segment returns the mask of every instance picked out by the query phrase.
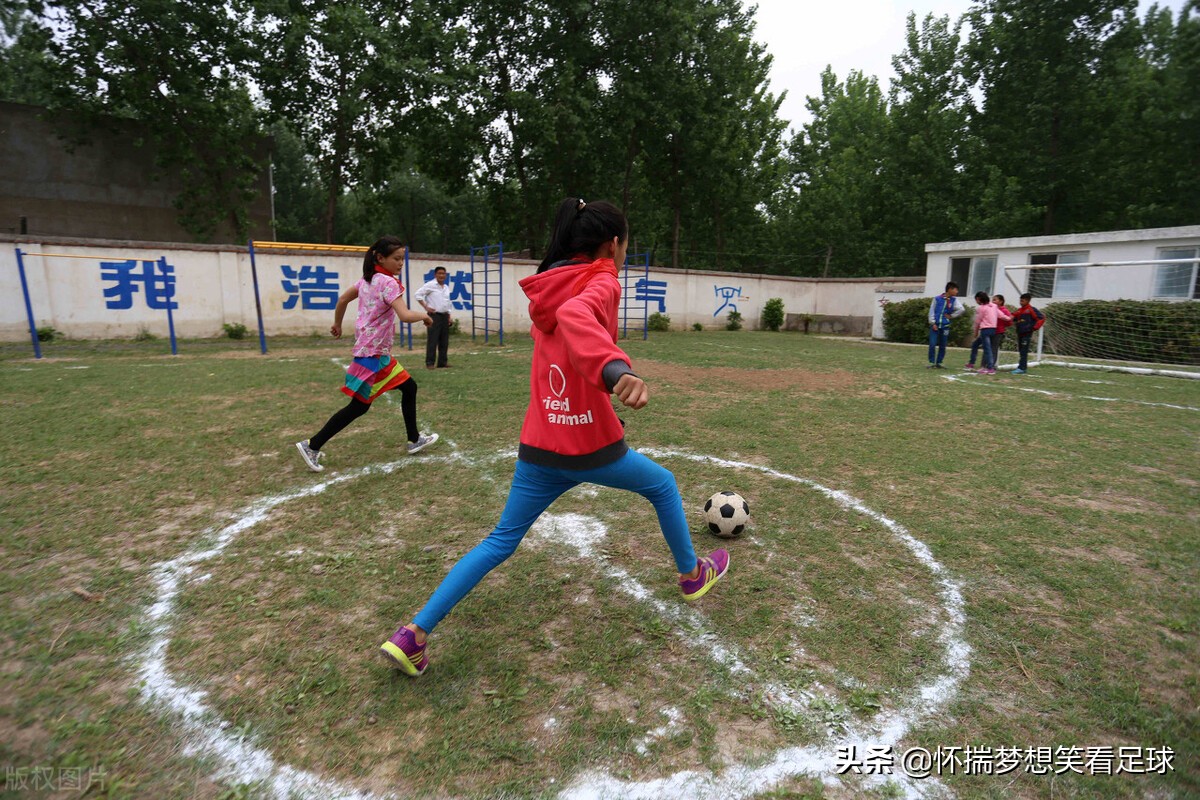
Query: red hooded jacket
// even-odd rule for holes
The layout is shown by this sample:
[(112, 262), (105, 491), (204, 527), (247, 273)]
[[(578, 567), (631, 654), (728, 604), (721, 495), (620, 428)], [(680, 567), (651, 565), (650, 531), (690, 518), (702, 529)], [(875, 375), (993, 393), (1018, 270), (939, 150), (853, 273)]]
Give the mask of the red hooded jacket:
[(631, 372), (629, 357), (616, 345), (618, 308), (622, 292), (613, 260), (607, 258), (594, 261), (577, 260), (522, 279), (519, 284), (529, 299), (534, 347), (530, 380), (530, 400), (522, 428), (518, 458), (531, 463), (571, 469), (595, 468), (615, 461), (627, 452), (622, 423), (615, 413), (609, 395), (620, 375)]

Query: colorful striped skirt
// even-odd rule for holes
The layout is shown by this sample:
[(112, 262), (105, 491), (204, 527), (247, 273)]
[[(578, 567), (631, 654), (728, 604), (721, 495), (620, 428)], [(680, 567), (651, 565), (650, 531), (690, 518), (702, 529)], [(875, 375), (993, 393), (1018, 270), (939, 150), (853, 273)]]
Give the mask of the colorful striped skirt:
[(345, 383), (341, 390), (345, 394), (362, 402), (369, 404), (381, 394), (397, 387), (409, 379), (410, 375), (399, 363), (389, 355), (374, 357), (355, 357), (346, 372)]

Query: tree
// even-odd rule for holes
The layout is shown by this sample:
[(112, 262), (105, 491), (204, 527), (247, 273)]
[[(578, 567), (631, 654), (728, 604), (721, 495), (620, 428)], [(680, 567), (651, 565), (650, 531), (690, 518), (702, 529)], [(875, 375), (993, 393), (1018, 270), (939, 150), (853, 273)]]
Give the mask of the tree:
[(383, 0), (251, 0), (258, 59), (255, 72), (270, 114), (295, 128), (317, 173), (324, 193), (324, 239), (333, 242), (338, 201), (349, 187), (357, 186), (373, 169), (376, 176), (387, 172), (383, 164), (403, 153), (404, 123), (415, 107), (432, 100), (434, 40), (441, 30), (435, 5), (421, 0), (401, 5)]
[(1105, 79), (1111, 70), (1116, 49), (1110, 45), (1136, 15), (1136, 0), (1080, 0), (1068, 4), (1043, 0), (984, 0), (968, 14), (972, 31), (967, 47), (967, 78), (985, 98), (970, 127), (980, 143), (969, 164), (984, 202), (972, 225), (982, 235), (1050, 234), (1089, 227), (1088, 173), (1096, 167), (1096, 147), (1112, 130), (1105, 107)]
[[(857, 274), (880, 274), (888, 272), (887, 253), (882, 250), (886, 215), (881, 190), (890, 122), (886, 101), (875, 79), (852, 70), (843, 84), (828, 66), (822, 75), (822, 98), (808, 98), (807, 106), (814, 117), (790, 142), (792, 199), (785, 209), (785, 239), (795, 252), (823, 252), (819, 273), (824, 277)], [(813, 274), (815, 265), (810, 262), (808, 272)]]
[(40, 21), (38, 15), (42, 12), (41, 3), (3, 2), (0, 6), (0, 100), (43, 106), (52, 103), (56, 66), (49, 54), (52, 31)]
[(262, 132), (241, 70), (249, 55), (246, 33), (238, 18), (223, 6), (200, 3), (176, 3), (165, 0), (127, 0), (118, 4), (107, 0), (50, 1), (39, 7), (56, 34), (48, 41), (49, 52), (58, 65), (53, 105), (75, 121), (78, 140), (85, 141), (89, 128), (103, 126), (110, 115), (140, 121), (147, 141), (153, 143), (159, 168), (179, 171), (185, 187), (175, 202), (183, 226), (202, 238), (211, 236), (221, 222), (229, 222), (239, 239), (245, 236), (248, 226), (246, 211), (261, 164), (253, 157)]

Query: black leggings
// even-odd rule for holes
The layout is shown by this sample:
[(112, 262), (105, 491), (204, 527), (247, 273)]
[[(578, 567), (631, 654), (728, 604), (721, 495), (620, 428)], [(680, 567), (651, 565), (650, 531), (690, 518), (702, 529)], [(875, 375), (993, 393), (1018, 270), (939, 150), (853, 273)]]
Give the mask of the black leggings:
[[(352, 397), (349, 404), (332, 415), (320, 432), (309, 439), (309, 446), (314, 450), (319, 451), (327, 441), (370, 410), (372, 405)], [(420, 437), (416, 417), (416, 398), (418, 386), (411, 377), (396, 388), (401, 394), (401, 405), (408, 441), (416, 442)]]

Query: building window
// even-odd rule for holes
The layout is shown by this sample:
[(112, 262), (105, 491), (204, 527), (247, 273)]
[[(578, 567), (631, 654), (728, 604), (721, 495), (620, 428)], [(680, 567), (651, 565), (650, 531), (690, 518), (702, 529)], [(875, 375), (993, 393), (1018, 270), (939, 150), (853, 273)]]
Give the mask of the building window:
[(971, 297), (977, 292), (982, 291), (990, 295), (993, 288), (997, 260), (997, 256), (977, 256), (951, 258), (951, 280), (959, 286), (960, 294)]
[(1030, 269), (1028, 291), (1034, 298), (1079, 298), (1083, 297), (1084, 281), (1084, 267), (1072, 268), (1064, 265), (1086, 263), (1088, 253), (1084, 252), (1068, 253), (1036, 254), (1031, 256), (1030, 264), (1052, 266), (1056, 268)]
[(1154, 284), (1154, 297), (1165, 299), (1200, 299), (1200, 286), (1197, 281), (1197, 274), (1200, 269), (1200, 247), (1159, 248), (1157, 257), (1164, 260), (1193, 259), (1190, 264), (1156, 264)]

